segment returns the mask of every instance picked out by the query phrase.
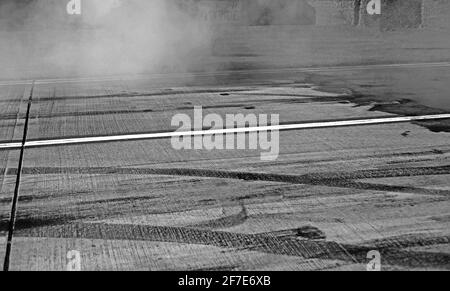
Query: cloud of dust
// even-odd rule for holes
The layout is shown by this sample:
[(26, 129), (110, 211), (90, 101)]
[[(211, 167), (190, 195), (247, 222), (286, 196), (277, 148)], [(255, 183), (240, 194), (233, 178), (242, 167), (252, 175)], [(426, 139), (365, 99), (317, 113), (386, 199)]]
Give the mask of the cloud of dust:
[(69, 0), (0, 0), (0, 59), (1, 75), (18, 75), (22, 76), (37, 74), (41, 76), (117, 74), (169, 71), (187, 71), (195, 60), (209, 52), (214, 30), (206, 21), (184, 11), (176, 1), (160, 0), (82, 0), (82, 15), (68, 15), (65, 8)]
[(228, 29), (227, 41), (215, 42), (223, 36), (222, 29), (232, 22), (249, 25), (315, 24), (315, 11), (306, 0), (104, 0), (81, 0), (81, 15), (69, 15), (65, 9), (70, 0), (0, 0), (0, 78), (10, 77), (21, 78), (127, 74), (135, 74), (151, 72), (178, 72), (219, 69), (228, 66), (220, 59), (214, 59), (214, 51), (219, 45), (219, 50), (230, 51), (229, 44), (233, 42), (233, 29)]

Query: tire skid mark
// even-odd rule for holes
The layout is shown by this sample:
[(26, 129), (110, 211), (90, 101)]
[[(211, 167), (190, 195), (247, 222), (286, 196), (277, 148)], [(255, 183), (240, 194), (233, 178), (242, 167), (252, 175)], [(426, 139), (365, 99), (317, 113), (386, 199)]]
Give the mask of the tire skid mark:
[[(90, 116), (113, 115), (132, 114), (149, 113), (166, 112), (184, 110), (194, 110), (194, 107), (189, 107), (184, 107), (171, 108), (159, 109), (155, 109), (151, 108), (143, 109), (135, 110), (137, 109), (123, 110), (97, 111), (75, 112), (52, 113), (48, 114), (37, 114), (31, 117), (31, 119), (41, 118), (48, 118), (73, 117)], [(232, 108), (245, 108), (246, 105), (242, 104), (223, 104), (225, 105), (209, 106), (204, 106), (203, 109), (209, 109)], [(14, 116), (2, 115), (4, 116), (0, 116), (0, 120), (10, 120), (14, 119)]]
[[(403, 158), (418, 158), (426, 156), (430, 156), (430, 158), (440, 157), (446, 158), (446, 154), (450, 153), (450, 149), (439, 149), (435, 148), (430, 150), (413, 152), (398, 152), (379, 154), (366, 154), (354, 156), (343, 157), (339, 156), (326, 158), (312, 159), (302, 159), (285, 161), (281, 161), (262, 163), (248, 163), (247, 165), (252, 168), (257, 167), (277, 166), (284, 165), (294, 165), (298, 164), (302, 165), (307, 164), (315, 164), (320, 163), (339, 162), (350, 161), (368, 159)], [(409, 160), (400, 160), (396, 162), (398, 163), (413, 162), (417, 160), (411, 159)], [(392, 161), (387, 163), (393, 163)]]
[[(59, 168), (55, 167), (39, 168), (23, 168), (23, 175), (85, 174), (100, 175), (118, 174), (133, 175), (176, 175), (209, 178), (236, 179), (247, 181), (256, 181), (277, 182), (293, 184), (304, 184), (334, 187), (362, 189), (367, 190), (386, 191), (448, 196), (449, 191), (441, 190), (416, 188), (408, 186), (395, 186), (353, 182), (351, 179), (399, 177), (410, 176), (435, 175), (449, 175), (450, 165), (440, 167), (402, 168), (387, 170), (363, 170), (351, 173), (321, 173), (301, 175), (296, 176), (292, 175), (264, 174), (193, 169), (160, 169), (138, 168)], [(133, 212), (144, 214), (148, 212), (147, 204), (159, 198), (152, 196), (131, 196), (129, 197), (115, 198), (74, 203), (74, 207), (89, 207), (80, 211), (74, 210), (78, 215), (67, 215), (68, 209), (50, 215), (43, 213), (41, 220), (34, 217), (38, 215), (35, 211), (32, 217), (21, 215), (17, 218), (17, 229), (23, 229), (48, 225), (55, 225), (86, 219), (98, 219), (99, 215), (105, 219), (123, 214), (123, 204), (130, 204), (139, 201), (139, 208), (133, 208)], [(35, 200), (43, 200), (50, 199), (52, 195), (44, 194), (43, 198), (39, 194), (23, 197), (23, 202), (31, 202)], [(101, 204), (100, 208), (109, 203), (108, 211), (97, 213), (97, 217), (88, 211), (97, 204)], [(5, 229), (6, 216), (0, 222), (0, 231)], [(17, 169), (8, 169), (7, 175), (17, 175)], [(237, 220), (243, 219), (245, 214), (241, 213)], [(212, 226), (220, 225), (224, 221), (220, 221)], [(122, 207), (115, 207), (117, 205)]]
[(339, 244), (334, 242), (310, 241), (301, 241), (286, 239), (270, 236), (224, 232), (181, 227), (174, 227), (152, 226), (125, 224), (100, 224), (96, 223), (88, 224), (78, 223), (59, 226), (29, 229), (18, 234), (22, 237), (40, 237), (63, 238), (103, 239), (114, 240), (129, 240), (146, 241), (169, 242), (206, 245), (212, 245), (225, 248), (242, 249), (249, 249), (256, 248), (261, 251), (274, 254), (296, 256), (307, 258), (336, 254), (342, 257), (347, 257), (347, 255)]
[(248, 218), (248, 214), (244, 204), (243, 206), (242, 204), (242, 210), (237, 214), (226, 216), (218, 219), (212, 220), (208, 220), (208, 221), (196, 224), (185, 226), (186, 228), (207, 229), (213, 229), (228, 228), (239, 225), (243, 224)]
[[(42, 118), (49, 118), (72, 117), (91, 116), (114, 115), (139, 114), (176, 111), (185, 110), (194, 110), (194, 107), (185, 106), (183, 107), (178, 107), (159, 109), (152, 108), (140, 109), (105, 110), (78, 112), (63, 112), (59, 113), (37, 114), (31, 116), (31, 119)], [(320, 103), (327, 103), (341, 101), (341, 98), (320, 97), (312, 98), (303, 98), (303, 96), (297, 96), (303, 99), (278, 99), (246, 101), (246, 105), (241, 102), (234, 104), (228, 104), (205, 106), (201, 107), (205, 110), (212, 109), (241, 108), (246, 109), (250, 107), (254, 107), (255, 105), (286, 104), (297, 104)], [(0, 120), (13, 120), (17, 118), (17, 116), (13, 114), (6, 114), (4, 115), (0, 115)], [(23, 120), (23, 116), (18, 118)]]
[[(38, 200), (48, 199), (52, 197), (49, 195), (41, 195), (37, 196), (33, 195), (20, 195), (18, 198), (18, 202), (26, 202), (24, 203), (32, 202)], [(10, 204), (12, 200), (12, 197), (9, 197), (5, 198), (0, 198), (0, 204)]]
[[(398, 250), (398, 244), (382, 241), (366, 243), (362, 245), (342, 245), (332, 242), (312, 242), (289, 238), (276, 238), (272, 235), (252, 235), (230, 234), (222, 232), (217, 233), (210, 230), (237, 221), (242, 218), (232, 216), (217, 220), (182, 228), (147, 226), (125, 225), (113, 226), (101, 224), (81, 224), (76, 221), (87, 219), (98, 220), (98, 216), (80, 213), (72, 216), (62, 213), (35, 220), (35, 213), (32, 217), (22, 216), (18, 217), (16, 228), (18, 236), (33, 237), (125, 239), (130, 240), (145, 240), (210, 245), (229, 248), (253, 250), (267, 253), (312, 258), (340, 260), (354, 263), (356, 261), (365, 262), (368, 250), (380, 249), (386, 264), (398, 265), (408, 267), (424, 267), (449, 268), (450, 255), (443, 253), (435, 253)], [(160, 169), (138, 168), (74, 168), (60, 168), (54, 167), (32, 168), (24, 168), (24, 175), (37, 175), (69, 173), (78, 174), (103, 174), (176, 175), (215, 178), (228, 178), (255, 181), (274, 181), (295, 184), (331, 185), (350, 186), (373, 185), (365, 183), (355, 183), (350, 179), (377, 178), (429, 175), (442, 175), (449, 174), (450, 166), (434, 167), (402, 168), (371, 170), (363, 170), (350, 173), (319, 173), (303, 175), (285, 175), (219, 171), (198, 169)], [(423, 240), (413, 241), (400, 246), (407, 247), (448, 243), (448, 236), (437, 240)], [(103, 214), (106, 219), (111, 217), (111, 212)], [(13, 174), (18, 170), (10, 169), (7, 174)], [(409, 186), (408, 191), (415, 190)], [(394, 238), (390, 242), (397, 242)]]
[(326, 186), (333, 186), (343, 188), (350, 188), (364, 190), (369, 190), (391, 192), (406, 193), (410, 193), (423, 195), (440, 196), (450, 196), (450, 190), (430, 189), (417, 187), (407, 186), (401, 186), (381, 184), (371, 183), (352, 182), (352, 181), (339, 180), (337, 181), (331, 181), (331, 183)]
[[(404, 177), (413, 177), (431, 175), (446, 175), (450, 174), (450, 166), (438, 166), (436, 167), (417, 167), (367, 170), (363, 170), (352, 172), (347, 172), (315, 173), (300, 175), (274, 174), (230, 171), (184, 168), (117, 168), (113, 167), (71, 168), (46, 167), (32, 168), (24, 168), (22, 174), (27, 175), (73, 174), (107, 175), (112, 174), (143, 175), (156, 175), (179, 176), (230, 179), (249, 181), (279, 182), (283, 183), (296, 184), (319, 185), (324, 186), (346, 188), (351, 188), (367, 190), (401, 192), (434, 195), (450, 195), (450, 190), (428, 189), (409, 186), (394, 186), (381, 184), (356, 182), (353, 180)], [(17, 174), (17, 169), (9, 168), (6, 175), (13, 175)]]
[[(431, 268), (450, 269), (450, 254), (444, 253), (435, 253), (405, 250), (388, 245), (384, 248), (380, 242), (376, 245), (360, 244), (341, 244), (333, 241), (305, 240), (286, 237), (280, 237), (264, 234), (245, 234), (180, 227), (147, 226), (143, 225), (117, 224), (103, 224), (95, 223), (89, 224), (77, 223), (60, 226), (36, 228), (18, 232), (17, 236), (29, 238), (95, 239), (164, 242), (200, 245), (207, 245), (242, 250), (247, 250), (279, 255), (294, 256), (306, 259), (316, 259), (337, 260), (355, 263), (362, 263), (367, 261), (367, 253), (375, 249), (380, 251), (385, 265), (389, 265), (418, 268)], [(449, 236), (437, 237), (434, 242), (449, 242)], [(417, 240), (415, 244), (411, 241), (410, 246), (416, 245), (421, 246), (421, 242)], [(427, 242), (432, 245), (433, 240)]]
[[(149, 97), (154, 97), (175, 95), (188, 94), (217, 94), (225, 92), (243, 92), (253, 90), (252, 88), (244, 88), (240, 89), (236, 88), (222, 88), (217, 90), (213, 89), (185, 90), (169, 90), (161, 92), (124, 93), (110, 94), (88, 95), (59, 96), (56, 95), (51, 97), (40, 97), (36, 99), (36, 103), (52, 101), (57, 101), (61, 100), (64, 101), (73, 100), (94, 99), (117, 98), (126, 98)], [(12, 99), (2, 99), (0, 103), (13, 102), (18, 100)]]
[(383, 249), (401, 246), (401, 248), (423, 247), (428, 246), (444, 244), (450, 244), (450, 236), (439, 236), (434, 234), (424, 233), (416, 233), (414, 234), (408, 234), (397, 236), (388, 237), (381, 239), (372, 240), (364, 242), (364, 245), (372, 246)]
[[(118, 174), (141, 175), (188, 176), (218, 178), (226, 178), (244, 180), (249, 180), (279, 182), (284, 182), (296, 184), (304, 184), (308, 182), (320, 181), (326, 179), (337, 179), (341, 180), (379, 178), (385, 178), (430, 175), (443, 175), (450, 174), (450, 165), (427, 167), (416, 167), (394, 168), (362, 170), (351, 172), (329, 172), (313, 173), (301, 175), (258, 173), (238, 171), (229, 171), (189, 168), (138, 168), (116, 167), (23, 167), (23, 173), (29, 175), (71, 174)], [(7, 175), (13, 175), (17, 174), (17, 169), (13, 168), (8, 168)]]

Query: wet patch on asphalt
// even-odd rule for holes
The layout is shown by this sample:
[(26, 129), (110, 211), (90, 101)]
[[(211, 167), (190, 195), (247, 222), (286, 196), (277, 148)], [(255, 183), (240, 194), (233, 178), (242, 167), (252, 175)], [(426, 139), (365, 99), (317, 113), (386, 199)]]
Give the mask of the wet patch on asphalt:
[[(381, 84), (351, 84), (338, 76), (324, 76), (312, 74), (308, 74), (301, 82), (306, 82), (316, 84), (317, 90), (325, 92), (343, 94), (341, 100), (349, 101), (357, 106), (371, 106), (370, 111), (375, 111), (405, 116), (433, 115), (438, 114), (449, 114), (450, 110), (425, 105), (413, 99), (412, 93), (404, 92), (392, 92), (386, 89), (387, 85)], [(433, 132), (450, 132), (450, 119), (442, 119), (444, 120), (412, 122), (424, 127)], [(381, 89), (380, 93), (373, 89)]]

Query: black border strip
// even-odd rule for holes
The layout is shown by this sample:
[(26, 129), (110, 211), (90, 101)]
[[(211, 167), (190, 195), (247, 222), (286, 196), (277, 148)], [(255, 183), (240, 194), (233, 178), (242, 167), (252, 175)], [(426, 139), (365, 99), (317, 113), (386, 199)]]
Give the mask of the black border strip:
[(9, 271), (10, 263), (10, 257), (14, 232), (16, 217), (17, 208), (20, 186), (21, 177), (22, 173), (25, 148), (27, 138), (29, 119), (31, 108), (34, 89), (34, 80), (32, 86), (28, 101), (26, 117), (23, 134), (22, 144), (20, 153), (18, 169), (17, 173), (16, 182), (12, 204), (9, 224), (8, 231), (8, 235), (7, 239), (6, 248), (3, 271)]

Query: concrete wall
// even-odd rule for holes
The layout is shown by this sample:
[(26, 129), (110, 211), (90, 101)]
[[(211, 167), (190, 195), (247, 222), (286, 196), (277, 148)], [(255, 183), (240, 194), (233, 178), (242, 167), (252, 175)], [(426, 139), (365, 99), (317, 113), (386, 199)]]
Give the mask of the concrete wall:
[(450, 29), (450, 0), (424, 0), (423, 7), (423, 28), (440, 29)]
[(382, 30), (394, 30), (399, 28), (403, 28), (416, 29), (421, 27), (423, 22), (422, 16), (423, 0), (387, 0), (384, 4), (384, 10), (381, 16), (382, 20), (381, 27)]
[(379, 28), (382, 30), (413, 29), (419, 29), (423, 28), (432, 29), (450, 29), (450, 0), (382, 0), (382, 12), (381, 16), (368, 16), (366, 10), (366, 5), (371, 0), (362, 0), (360, 18), (361, 16), (360, 25), (363, 27), (374, 27)]
[(247, 25), (327, 25), (352, 25), (354, 21), (354, 4), (355, 0), (174, 0), (186, 11), (205, 20), (216, 22), (223, 22)]
[(362, 0), (360, 10), (360, 21), (359, 25), (363, 27), (375, 27), (385, 31), (409, 28), (420, 28), (422, 24), (422, 0), (381, 0), (381, 15), (369, 15), (367, 12), (367, 6), (371, 0)]
[(205, 19), (220, 21), (233, 22), (238, 24), (251, 25), (317, 25), (321, 26), (350, 25), (354, 24), (354, 4), (355, 0), (176, 0), (185, 3), (192, 3), (191, 9), (198, 10), (194, 7), (201, 7), (200, 9), (203, 13)]
[(228, 23), (233, 23), (237, 24), (241, 22), (244, 15), (243, 7), (243, 1), (239, 0), (172, 0), (179, 7), (197, 19), (204, 20), (205, 22)]
[(316, 24), (316, 11), (313, 6), (309, 4), (307, 0), (259, 0), (255, 1), (247, 0), (241, 0), (242, 6), (242, 11), (244, 11), (243, 18), (243, 23), (254, 25), (312, 25)]
[[(24, 27), (30, 29), (36, 26), (36, 28), (48, 27), (51, 23), (60, 26), (72, 22), (75, 18), (68, 18), (66, 14), (65, 3), (64, 1), (52, 0), (0, 0), (0, 29), (20, 29)], [(34, 12), (39, 11), (39, 14)]]
[[(367, 3), (371, 0), (166, 0), (171, 2), (198, 19), (202, 19), (206, 22), (234, 24), (239, 25), (294, 25), (345, 26), (356, 25), (384, 30), (392, 30), (408, 28), (413, 29), (423, 28), (434, 29), (450, 29), (450, 0), (382, 0), (382, 16), (368, 15), (366, 9)], [(83, 0), (83, 15), (68, 17), (65, 11), (66, 0), (0, 0), (0, 29), (15, 26), (23, 26), (26, 18), (36, 26), (75, 26), (80, 27), (94, 24), (99, 21), (93, 14), (94, 9), (92, 3), (99, 0)], [(41, 12), (46, 12), (39, 15), (28, 15), (25, 8), (21, 11), (12, 11), (8, 8), (13, 2), (20, 7), (38, 7)], [(135, 2), (152, 0), (122, 0), (122, 5), (131, 5)]]
[(198, 19), (216, 23), (228, 23), (246, 25), (281, 25), (285, 24), (300, 25), (312, 25), (316, 23), (314, 8), (306, 0), (216, 0), (172, 0), (185, 11)]
[(308, 3), (315, 8), (316, 14), (316, 25), (322, 26), (326, 26), (328, 25), (332, 26), (341, 25), (352, 25), (354, 21), (354, 0), (308, 0)]

